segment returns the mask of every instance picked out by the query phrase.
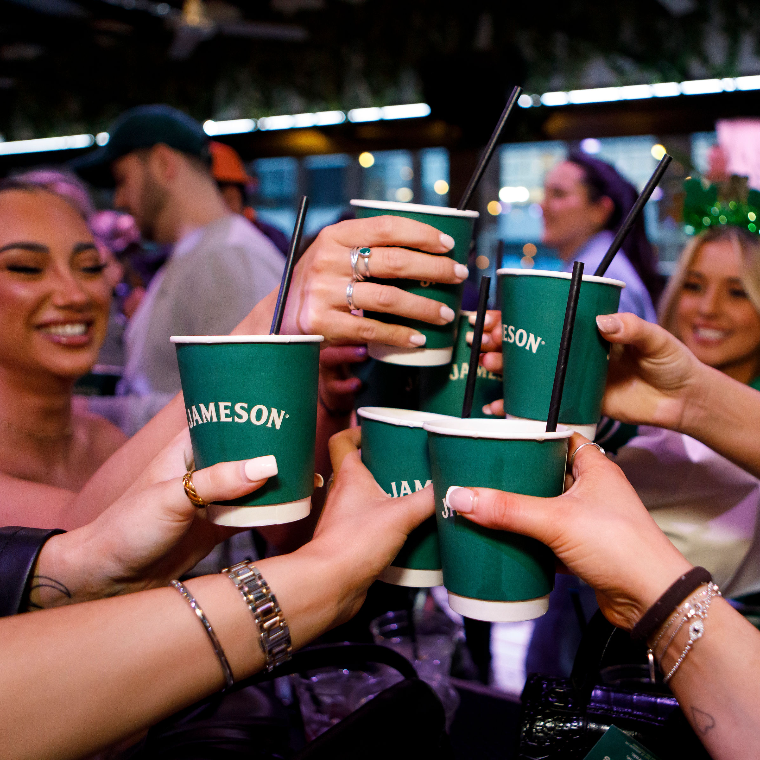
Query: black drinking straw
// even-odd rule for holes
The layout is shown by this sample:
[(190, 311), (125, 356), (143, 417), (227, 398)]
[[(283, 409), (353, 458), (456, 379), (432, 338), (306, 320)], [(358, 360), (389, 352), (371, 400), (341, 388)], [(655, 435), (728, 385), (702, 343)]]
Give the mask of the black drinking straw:
[(280, 331), (286, 302), (291, 280), (296, 254), (300, 244), (303, 230), (304, 222), (308, 206), (308, 196), (303, 196), (301, 202), (286, 261), (282, 277), (275, 311), (269, 335), (278, 335)]
[(490, 161), (496, 146), (498, 140), (509, 116), (522, 91), (519, 86), (515, 86), (485, 149), (479, 160), (478, 164), (462, 197), (458, 206), (458, 210), (465, 210), (469, 204), (486, 168)]
[(481, 347), (487, 306), (487, 302), (490, 286), (490, 276), (483, 276), (481, 280), (477, 313), (470, 356), (469, 367), (462, 410), (462, 418), (469, 418), (471, 414)]
[(565, 379), (574, 326), (582, 279), (584, 264), (577, 261), (574, 262), (562, 333), (546, 428), (546, 432), (556, 432)]
[(634, 204), (601, 262), (594, 273), (594, 276), (604, 276), (610, 264), (648, 201), (654, 190), (660, 182), (672, 159), (671, 155), (665, 154)]

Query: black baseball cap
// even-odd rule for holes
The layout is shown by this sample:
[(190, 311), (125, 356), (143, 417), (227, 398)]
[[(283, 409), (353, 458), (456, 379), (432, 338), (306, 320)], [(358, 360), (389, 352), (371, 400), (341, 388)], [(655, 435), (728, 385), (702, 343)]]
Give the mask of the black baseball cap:
[(106, 145), (71, 163), (72, 169), (93, 185), (101, 187), (111, 187), (115, 184), (111, 170), (112, 162), (138, 149), (149, 148), (160, 143), (189, 155), (202, 159), (210, 165), (211, 157), (207, 137), (199, 123), (184, 113), (170, 106), (159, 104), (134, 107), (125, 112), (114, 122), (109, 131), (109, 139)]

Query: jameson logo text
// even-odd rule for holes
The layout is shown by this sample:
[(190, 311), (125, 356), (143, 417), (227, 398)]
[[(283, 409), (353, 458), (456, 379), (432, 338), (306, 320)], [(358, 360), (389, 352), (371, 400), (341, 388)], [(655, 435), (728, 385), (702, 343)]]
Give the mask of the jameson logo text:
[(535, 354), (540, 345), (545, 345), (545, 341), (541, 338), (521, 328), (517, 329), (513, 326), (504, 324), (503, 327), (503, 342), (508, 343), (514, 343), (519, 347), (523, 347), (527, 350), (531, 350)]
[[(392, 481), (391, 485), (392, 497), (398, 497), (413, 493), (408, 481), (404, 480), (400, 481), (400, 488), (397, 489), (397, 483)], [(420, 491), (432, 483), (432, 480), (428, 479), (424, 484), (419, 480), (414, 480), (414, 491)]]
[(186, 409), (189, 427), (210, 422), (225, 422), (244, 423), (248, 422), (258, 426), (264, 425), (279, 430), (284, 419), (290, 417), (285, 411), (267, 407), (261, 404), (251, 405), (245, 402), (234, 403), (220, 401), (207, 404), (196, 404)]
[[(464, 380), (467, 376), (469, 372), (469, 363), (463, 362), (460, 364), (452, 364), (449, 379), (453, 381)], [(501, 379), (481, 366), (478, 366), (477, 373), (477, 378), (486, 378), (492, 380), (500, 381)]]
[(442, 499), (443, 507), (441, 512), (441, 516), (445, 519), (449, 517), (455, 518), (456, 514), (456, 510), (449, 506), (445, 498)]

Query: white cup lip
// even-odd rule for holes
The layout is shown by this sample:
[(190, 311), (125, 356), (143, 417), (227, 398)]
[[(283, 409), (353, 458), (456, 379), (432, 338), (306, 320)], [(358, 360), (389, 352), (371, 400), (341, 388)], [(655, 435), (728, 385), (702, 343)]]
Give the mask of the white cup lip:
[(421, 213), (426, 213), (443, 216), (449, 216), (471, 218), (479, 218), (479, 212), (470, 210), (462, 210), (446, 207), (433, 206), (418, 204), (389, 201), (375, 201), (359, 199), (351, 199), (350, 205), (358, 207), (394, 211), (405, 211)]
[(324, 341), (324, 336), (320, 335), (236, 335), (212, 336), (201, 335), (197, 336), (170, 336), (170, 342), (177, 344), (240, 344), (263, 343), (320, 343)]
[[(499, 268), (496, 273), (497, 275), (513, 275), (528, 276), (551, 277), (570, 280), (573, 274), (567, 272), (562, 272), (547, 270), (528, 270), (513, 268)], [(582, 280), (585, 282), (591, 282), (610, 285), (622, 288), (627, 287), (624, 282), (616, 279), (591, 275), (583, 275)]]
[(423, 428), (429, 432), (452, 436), (485, 439), (514, 440), (533, 440), (542, 441), (546, 440), (567, 439), (573, 434), (573, 430), (563, 425), (558, 425), (557, 432), (545, 432), (546, 422), (541, 421), (500, 419), (496, 420), (480, 419), (465, 419), (453, 417), (449, 417), (444, 420), (423, 423)]
[(433, 423), (439, 420), (441, 421), (446, 420), (449, 416), (433, 413), (420, 411), (383, 407), (362, 407), (357, 410), (357, 415), (360, 417), (393, 425), (411, 428), (423, 428), (423, 423), (428, 422)]

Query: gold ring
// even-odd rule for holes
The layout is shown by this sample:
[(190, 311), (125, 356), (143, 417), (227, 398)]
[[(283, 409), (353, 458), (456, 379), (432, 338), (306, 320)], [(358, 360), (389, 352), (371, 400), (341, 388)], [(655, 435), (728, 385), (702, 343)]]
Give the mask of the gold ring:
[(192, 469), (185, 473), (182, 480), (184, 489), (187, 497), (193, 505), (199, 508), (204, 508), (209, 506), (198, 494), (192, 481), (192, 476), (196, 469)]

